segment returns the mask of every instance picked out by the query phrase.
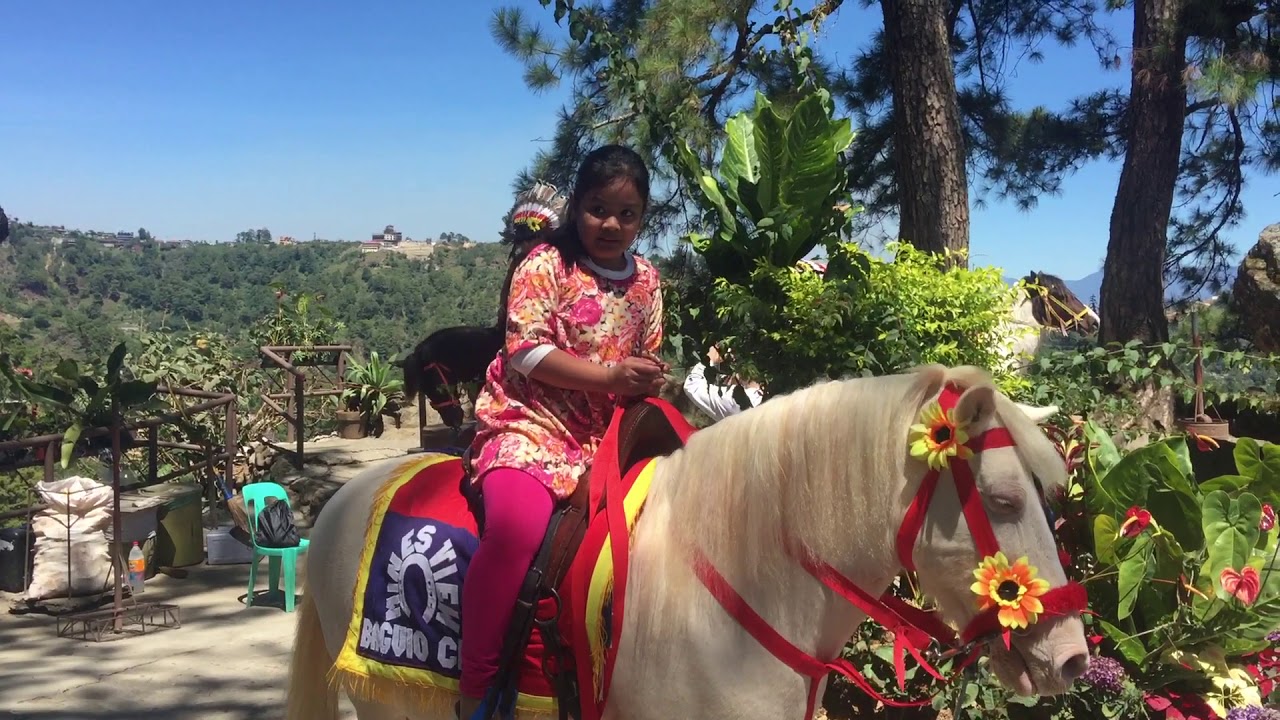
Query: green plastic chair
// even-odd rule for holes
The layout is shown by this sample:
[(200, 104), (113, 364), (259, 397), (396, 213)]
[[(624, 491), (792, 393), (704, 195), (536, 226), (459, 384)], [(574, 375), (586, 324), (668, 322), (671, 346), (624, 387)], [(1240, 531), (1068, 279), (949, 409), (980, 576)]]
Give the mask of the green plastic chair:
[(267, 504), (267, 499), (274, 498), (288, 506), (288, 497), (283, 487), (273, 482), (259, 482), (245, 485), (241, 491), (249, 521), (254, 553), (249, 576), (246, 606), (253, 605), (259, 560), (265, 557), (269, 559), (269, 588), (271, 593), (278, 592), (282, 565), (285, 582), (285, 612), (293, 612), (295, 605), (297, 557), (307, 550), (310, 541), (301, 537), (299, 546), (286, 548), (265, 548), (258, 545), (256, 539), (258, 515)]

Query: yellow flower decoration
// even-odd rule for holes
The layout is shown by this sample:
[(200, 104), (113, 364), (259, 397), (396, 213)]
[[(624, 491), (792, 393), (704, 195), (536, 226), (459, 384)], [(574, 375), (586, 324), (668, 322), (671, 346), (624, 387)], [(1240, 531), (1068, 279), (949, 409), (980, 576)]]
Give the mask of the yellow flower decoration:
[(527, 226), (529, 230), (536, 233), (542, 229), (543, 223), (542, 219), (536, 216), (530, 216), (521, 221)]
[(973, 456), (972, 450), (965, 445), (970, 440), (962, 423), (955, 422), (952, 411), (943, 411), (939, 403), (935, 402), (923, 409), (920, 418), (920, 422), (911, 426), (909, 438), (911, 455), (926, 461), (931, 468), (940, 470), (946, 467), (950, 456), (965, 460)]
[(1006, 556), (998, 550), (995, 555), (986, 557), (973, 574), (976, 580), (971, 586), (971, 590), (979, 596), (979, 611), (985, 611), (992, 607), (999, 607), (998, 620), (1004, 628), (1023, 629), (1036, 622), (1044, 608), (1039, 598), (1051, 588), (1046, 580), (1037, 578), (1037, 569), (1029, 564), (1025, 556), (1019, 559), (1011, 566)]

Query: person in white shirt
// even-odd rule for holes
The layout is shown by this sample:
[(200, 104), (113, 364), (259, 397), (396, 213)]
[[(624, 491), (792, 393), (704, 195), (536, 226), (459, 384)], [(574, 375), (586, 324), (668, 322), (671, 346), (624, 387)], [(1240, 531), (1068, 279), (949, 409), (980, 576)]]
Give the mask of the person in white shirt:
[[(735, 388), (740, 385), (745, 393), (752, 407), (758, 406), (763, 399), (763, 391), (757, 382), (733, 382), (726, 384), (710, 381), (706, 376), (706, 365), (698, 363), (690, 371), (683, 384), (684, 393), (697, 409), (715, 422), (720, 421), (743, 410), (735, 396)], [(708, 351), (708, 359), (711, 367), (719, 366), (721, 358), (717, 349), (713, 346)]]

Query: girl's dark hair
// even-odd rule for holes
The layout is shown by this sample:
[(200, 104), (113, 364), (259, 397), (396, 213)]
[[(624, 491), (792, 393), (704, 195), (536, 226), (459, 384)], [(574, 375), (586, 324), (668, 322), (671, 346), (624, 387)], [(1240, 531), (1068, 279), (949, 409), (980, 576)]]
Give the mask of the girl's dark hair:
[[(630, 180), (647, 207), (650, 197), (650, 175), (642, 157), (632, 149), (621, 145), (611, 144), (595, 149), (585, 157), (578, 169), (569, 203), (561, 226), (544, 241), (558, 249), (566, 266), (573, 267), (586, 253), (577, 229), (580, 202), (592, 191), (609, 185), (620, 180)], [(538, 242), (528, 242), (522, 249), (518, 243), (513, 245), (513, 251), (501, 294), (498, 322), (498, 327), (505, 332), (510, 284), (516, 269)]]

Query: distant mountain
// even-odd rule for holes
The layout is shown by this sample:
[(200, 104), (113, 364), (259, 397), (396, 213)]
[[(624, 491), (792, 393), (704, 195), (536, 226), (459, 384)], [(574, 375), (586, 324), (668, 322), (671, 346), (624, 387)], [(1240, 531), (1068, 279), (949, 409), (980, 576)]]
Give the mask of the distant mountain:
[(1103, 279), (1103, 272), (1099, 270), (1078, 280), (1064, 281), (1068, 288), (1085, 304), (1096, 306), (1100, 298)]

